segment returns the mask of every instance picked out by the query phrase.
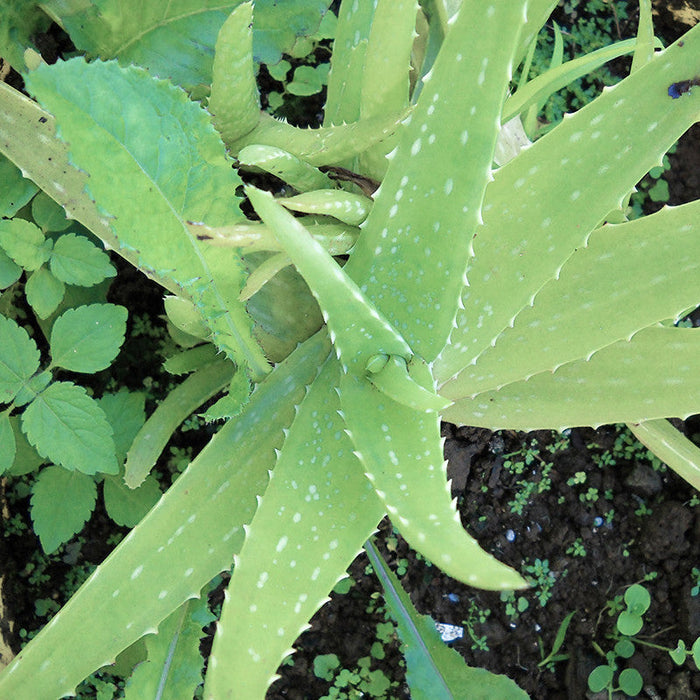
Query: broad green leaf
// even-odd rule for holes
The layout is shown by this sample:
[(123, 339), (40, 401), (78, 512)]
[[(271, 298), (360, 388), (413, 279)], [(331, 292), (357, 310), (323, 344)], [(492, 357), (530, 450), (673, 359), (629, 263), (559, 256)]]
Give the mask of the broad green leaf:
[(434, 621), (428, 616), (419, 614), (397, 578), (389, 568), (370, 539), (365, 548), (375, 573), (383, 586), (383, 596), (391, 615), (396, 622), (406, 662), (406, 678), (413, 700), (459, 700), (463, 698), (478, 700), (525, 700), (529, 697), (509, 677), (494, 674), (482, 668), (476, 668), (465, 665), (463, 656), (443, 643), (435, 627)]
[[(244, 218), (233, 190), (241, 182), (226, 159), (225, 151), (205, 112), (171, 84), (153, 79), (146, 71), (133, 67), (122, 69), (114, 62), (86, 64), (81, 58), (41, 67), (27, 76), (27, 85), (60, 121), (61, 136), (71, 143), (71, 162), (90, 174), (89, 191), (110, 218), (121, 248), (138, 252), (139, 267), (155, 271), (180, 286), (184, 294), (195, 302), (217, 345), (246, 366), (257, 379), (268, 371), (269, 365), (251, 335), (251, 322), (237, 296), (243, 282), (244, 268), (236, 252), (231, 249), (208, 254), (190, 234), (184, 221), (207, 221), (215, 225)], [(130, 185), (128, 189), (114, 186), (113, 173), (117, 170)], [(182, 168), (183, 158), (189, 166)]]
[(69, 233), (57, 238), (48, 264), (52, 273), (64, 283), (89, 287), (109, 278), (116, 276), (116, 271), (111, 263), (107, 254), (84, 236)]
[(253, 20), (253, 2), (242, 2), (231, 14), (224, 23), (218, 35), (213, 65), (211, 93), (207, 109), (212, 113), (213, 121), (225, 144), (232, 145), (239, 138), (250, 132), (260, 120), (260, 103), (253, 60), (253, 32), (249, 31)]
[(3, 290), (15, 283), (22, 276), (23, 269), (9, 258), (2, 248), (0, 248), (0, 290)]
[[(463, 528), (451, 497), (442, 450), (438, 415), (432, 411), (418, 411), (393, 401), (379, 392), (364, 378), (344, 374), (340, 383), (340, 400), (347, 427), (359, 458), (367, 476), (396, 526), (411, 546), (451, 576), (470, 585), (493, 590), (520, 588), (528, 585), (517, 573), (482, 550), (476, 541)], [(432, 381), (427, 366), (416, 365), (414, 373), (417, 382), (425, 386)]]
[(12, 260), (26, 270), (31, 271), (36, 270), (49, 259), (53, 242), (46, 239), (43, 233), (35, 224), (20, 218), (13, 219), (0, 219), (0, 245)]
[(172, 434), (182, 422), (204, 403), (225, 388), (231, 379), (233, 368), (230, 362), (219, 360), (201, 368), (193, 373), (167, 395), (148, 419), (135, 437), (128, 451), (124, 479), (129, 488), (135, 488), (141, 484), (153, 467)]
[(277, 668), (315, 611), (325, 602), (328, 591), (337, 583), (383, 515), (383, 508), (363, 474), (344, 429), (336, 387), (341, 370), (336, 358), (329, 357), (298, 409), (264, 495), (246, 534), (246, 540), (236, 561), (210, 658), (204, 696), (208, 700), (226, 697), (229, 688), (236, 688), (241, 697), (262, 698)]
[(585, 247), (591, 233), (610, 212), (621, 207), (632, 187), (657, 163), (680, 135), (697, 119), (700, 91), (686, 100), (672, 100), (668, 95), (668, 82), (696, 72), (695, 57), (700, 49), (700, 25), (684, 35), (684, 45), (673, 44), (650, 62), (570, 117), (496, 172), (494, 181), (487, 189), (484, 205), (484, 224), (478, 230), (474, 245), (474, 257), (467, 272), (469, 284), (462, 293), (463, 310), (458, 311), (455, 328), (433, 371), (441, 384), (470, 364), (496, 340), (522, 310), (527, 308), (548, 281), (555, 278), (575, 249)]
[(46, 460), (38, 454), (36, 450), (30, 445), (21, 429), (19, 416), (10, 416), (10, 422), (13, 432), (16, 451), (14, 462), (9, 472), (13, 476), (22, 476), (38, 469)]
[(40, 353), (34, 342), (29, 336), (26, 331), (13, 320), (0, 315), (0, 403), (10, 403), (17, 393), (39, 368)]
[(54, 313), (65, 296), (65, 286), (62, 281), (56, 278), (46, 266), (41, 266), (29, 275), (25, 287), (25, 292), (28, 302), (40, 319), (46, 319)]
[(525, 381), (514, 382), (498, 390), (484, 392), (471, 399), (460, 399), (444, 412), (443, 419), (460, 424), (524, 430), (540, 429), (544, 426), (561, 428), (622, 422), (633, 423), (670, 416), (684, 417), (697, 412), (700, 394), (700, 376), (696, 370), (698, 353), (700, 349), (700, 330), (694, 329), (656, 326), (641, 331), (628, 340), (620, 341), (597, 352), (588, 360), (579, 360), (563, 365), (554, 372), (542, 372)]
[(34, 530), (39, 537), (44, 552), (48, 554), (56, 550), (59, 546), (81, 530), (93, 511), (96, 500), (96, 486), (94, 480), (85, 474), (50, 465), (41, 471), (32, 488), (31, 507), (31, 514)]
[(128, 488), (119, 477), (105, 477), (103, 484), (103, 493), (105, 508), (110, 518), (120, 526), (133, 527), (141, 520), (162, 496), (161, 488), (155, 477), (149, 476), (137, 489)]
[(15, 438), (9, 415), (6, 411), (0, 414), (0, 474), (6, 471), (12, 467), (15, 460), (17, 448), (16, 447)]
[(55, 382), (48, 387), (28, 406), (22, 417), (22, 427), (29, 441), (41, 455), (70, 470), (76, 470), (89, 475), (97, 473), (115, 474), (118, 470), (112, 429), (104, 413), (95, 400), (88, 396), (84, 388), (68, 382)]
[(42, 191), (33, 198), (31, 208), (33, 221), (45, 232), (59, 232), (64, 230), (71, 224), (66, 217), (63, 208)]
[(629, 428), (638, 440), (647, 447), (668, 466), (696, 489), (700, 491), (700, 448), (683, 435), (667, 420), (660, 419), (638, 423), (627, 424)]
[(700, 200), (682, 206), (664, 209), (655, 214), (627, 223), (601, 227), (592, 233), (587, 245), (573, 252), (556, 277), (545, 284), (529, 305), (518, 314), (514, 321), (474, 363), (440, 388), (441, 395), (456, 399), (499, 387), (545, 370), (552, 370), (569, 361), (586, 358), (607, 345), (629, 338), (638, 331), (663, 320), (677, 317), (700, 302)]
[(316, 67), (305, 65), (298, 66), (294, 71), (292, 80), (286, 85), (286, 89), (289, 94), (300, 96), (308, 96), (320, 93), (327, 79), (328, 64), (320, 64)]
[[(18, 168), (3, 155), (0, 159), (0, 182), (4, 183), (0, 191), (0, 217), (11, 218), (26, 204), (37, 191), (36, 185), (30, 180), (24, 178)], [(0, 55), (8, 56), (0, 50)]]
[(170, 700), (190, 700), (195, 696), (195, 691), (202, 680), (202, 667), (204, 661), (200, 652), (200, 641), (204, 634), (202, 628), (216, 619), (208, 610), (206, 595), (201, 598), (187, 601), (160, 624), (157, 634), (146, 636), (145, 642), (148, 653), (148, 661), (139, 665), (127, 682), (124, 696), (125, 700), (142, 700), (146, 698), (166, 698)]
[[(76, 685), (91, 672), (114, 661), (116, 655), (145, 634), (155, 633), (159, 623), (186, 600), (199, 596), (201, 590), (218, 572), (228, 569), (243, 540), (243, 524), (249, 522), (256, 508), (256, 496), (262, 493), (268, 482), (268, 471), (275, 462), (274, 449), (281, 447), (284, 440), (283, 429), (291, 423), (298, 403), (330, 350), (322, 336), (303, 345), (259, 385), (241, 415), (224, 426), (139, 525), (125, 539), (74, 596), (71, 602), (46, 626), (0, 676), (0, 697), (19, 698), (31, 688), (34, 697), (57, 697), (72, 693)], [(101, 624), (85, 626), (84, 610), (91, 610)]]
[[(502, 105), (511, 75), (513, 56), (524, 20), (524, 1), (495, 4), (474, 2), (465, 3), (448, 35), (403, 134), (362, 235), (345, 269), (364, 293), (423, 360), (432, 361), (443, 346), (452, 327), (471, 249), (471, 237), (481, 218), (481, 204), (490, 176)], [(479, 46), (471, 45), (475, 25), (479, 27)], [(455, 76), (459, 75), (460, 90), (454, 90)], [(480, 59), (469, 59), (475, 50)], [(455, 114), (465, 115), (463, 119), (454, 119)], [(427, 172), (435, 175), (426, 181)]]
[(23, 54), (25, 49), (32, 45), (31, 38), (47, 29), (50, 23), (49, 17), (44, 13), (35, 0), (4, 0), (0, 8), (0, 55), (6, 60), (18, 71), (24, 70), (25, 66)]
[(14, 398), (14, 402), (15, 406), (23, 406), (29, 403), (40, 393), (46, 388), (53, 378), (52, 372), (47, 369), (33, 375), (24, 385)]
[(113, 429), (113, 436), (118, 462), (122, 462), (136, 435), (145, 422), (145, 394), (141, 392), (131, 392), (125, 389), (120, 389), (118, 393), (105, 394), (97, 401), (104, 412)]
[(50, 346), (52, 361), (55, 366), (77, 372), (93, 373), (108, 367), (117, 355), (124, 341), (128, 312), (125, 307), (112, 304), (93, 304), (70, 309), (57, 318), (51, 331)]

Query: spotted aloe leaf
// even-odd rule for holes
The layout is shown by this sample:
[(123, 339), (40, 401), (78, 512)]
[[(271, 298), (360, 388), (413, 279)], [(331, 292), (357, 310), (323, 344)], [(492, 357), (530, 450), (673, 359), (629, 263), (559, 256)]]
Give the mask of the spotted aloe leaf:
[[(486, 390), (495, 389), (545, 370), (552, 370), (570, 361), (587, 358), (603, 347), (630, 337), (643, 328), (668, 319), (674, 319), (700, 301), (700, 200), (678, 207), (666, 208), (655, 214), (627, 223), (601, 227), (592, 233), (587, 246), (575, 251), (561, 269), (558, 277), (547, 282), (529, 305), (518, 314), (514, 321), (478, 359), (476, 363), (464, 369), (457, 379), (443, 386), (442, 394), (453, 397), (472, 396)], [(517, 354), (518, 363), (507, 360)]]
[(700, 378), (696, 370), (698, 353), (700, 349), (700, 331), (694, 329), (656, 326), (642, 330), (630, 339), (612, 344), (597, 352), (590, 358), (567, 363), (554, 372), (540, 372), (526, 381), (513, 382), (498, 390), (482, 392), (472, 399), (460, 399), (444, 412), (446, 420), (470, 425), (529, 430), (545, 426), (560, 428), (620, 422), (633, 423), (670, 416), (685, 417), (697, 411), (700, 392)]
[(327, 593), (344, 573), (384, 514), (383, 506), (363, 474), (339, 412), (339, 399), (335, 391), (341, 372), (340, 364), (332, 355), (326, 362), (300, 406), (278, 458), (267, 489), (246, 534), (246, 540), (236, 561), (210, 658), (204, 697), (213, 700), (225, 697), (232, 687), (240, 697), (262, 698), (281, 660), (291, 652), (294, 641), (307, 626), (307, 621), (326, 599)]
[[(0, 697), (15, 698), (27, 697), (26, 689), (31, 687), (33, 697), (59, 697), (72, 693), (76, 685), (95, 669), (114, 662), (116, 655), (143, 635), (156, 632), (159, 623), (187, 599), (198, 597), (201, 589), (218, 573), (229, 568), (243, 541), (243, 525), (250, 521), (256, 509), (256, 497), (264, 491), (275, 459), (274, 450), (283, 446), (283, 430), (291, 423), (298, 403), (330, 350), (326, 341), (320, 337), (303, 345), (260, 384), (240, 416), (226, 424), (149, 513), (84, 584), (64, 608), (15, 659), (0, 677)], [(85, 625), (86, 609), (105, 624)]]
[[(494, 4), (466, 1), (448, 34), (432, 71), (406, 128), (361, 237), (345, 270), (358, 282), (361, 290), (400, 332), (416, 354), (431, 362), (445, 343), (453, 322), (471, 248), (471, 235), (481, 219), (481, 204), (485, 188), (491, 177), (491, 166), (499, 125), (499, 119), (520, 31), (525, 20), (523, 1)], [(479, 60), (465, 52), (476, 25), (480, 28)], [(460, 90), (453, 89), (455, 65), (460, 73)], [(455, 114), (465, 115), (455, 120)], [(426, 173), (432, 174), (426, 183)]]
[[(347, 374), (341, 378), (340, 389), (341, 405), (354, 444), (367, 476), (401, 533), (413, 547), (451, 576), (471, 585), (489, 589), (511, 589), (528, 585), (518, 574), (483, 551), (475, 540), (465, 532), (450, 496), (440, 435), (439, 416), (434, 412), (419, 411), (395, 402), (380, 393), (366, 379)], [(427, 365), (415, 363), (413, 373), (419, 383), (430, 386), (433, 381)]]
[(533, 300), (548, 280), (554, 279), (576, 248), (584, 247), (590, 235), (611, 210), (619, 209), (630, 190), (697, 118), (699, 95), (689, 95), (685, 102), (668, 98), (668, 83), (696, 72), (696, 58), (700, 49), (700, 26), (685, 35), (683, 46), (676, 43), (656, 56), (653, 60), (562, 123), (498, 171), (487, 190), (484, 206), (484, 222), (474, 243), (474, 255), (467, 273), (469, 284), (462, 293), (463, 310), (458, 313), (456, 327), (434, 369), (441, 385), (477, 359)]
[[(89, 192), (100, 204), (117, 236), (120, 247), (137, 252), (140, 268), (153, 269), (169, 278), (194, 300), (211, 330), (213, 340), (235, 360), (249, 368), (252, 375), (259, 378), (268, 370), (267, 362), (252, 335), (252, 324), (236, 295), (243, 283), (244, 268), (235, 251), (206, 253), (188, 231), (184, 221), (209, 219), (213, 224), (239, 219), (243, 216), (232, 193), (240, 181), (222, 154), (221, 144), (203, 112), (181, 92), (166, 82), (155, 81), (146, 71), (135, 68), (122, 69), (115, 62), (86, 64), (81, 58), (40, 68), (26, 77), (27, 85), (58, 119), (62, 138), (69, 142), (71, 162), (90, 174)], [(129, 190), (114, 186), (115, 170), (131, 183)], [(190, 168), (178, 167), (184, 153), (188, 154)], [(168, 119), (158, 118), (168, 104)], [(224, 267), (227, 275), (219, 274)]]

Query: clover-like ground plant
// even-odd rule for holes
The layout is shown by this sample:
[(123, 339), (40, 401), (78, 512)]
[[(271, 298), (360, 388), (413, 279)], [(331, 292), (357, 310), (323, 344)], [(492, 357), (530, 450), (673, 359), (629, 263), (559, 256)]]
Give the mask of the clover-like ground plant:
[[(340, 7), (323, 127), (302, 131), (260, 112), (253, 53), (268, 3), (228, 2), (229, 17), (205, 11), (214, 59), (197, 73), (212, 88), (203, 90), (162, 65), (165, 56), (195, 55), (167, 43), (167, 3), (147, 3), (151, 14), (135, 12), (143, 27), (117, 20), (128, 11), (104, 0), (85, 9), (49, 1), (52, 14), (90, 56), (46, 66), (26, 54), (25, 84), (38, 104), (3, 85), (0, 94), (0, 150), (72, 217), (179, 298), (207, 329), (207, 338), (237, 365), (231, 418), (146, 516), (0, 677), (0, 698), (59, 698), (143, 636), (157, 633), (163, 620), (234, 564), (205, 678), (204, 698), (262, 698), (298, 636), (386, 513), (416, 550), (450, 575), (470, 585), (503, 591), (526, 585), (521, 575), (484, 552), (460, 524), (446, 481), (438, 419), (491, 428), (534, 429), (624, 422), (697, 486), (698, 452), (664, 418), (685, 416), (700, 409), (699, 331), (673, 325), (700, 301), (698, 201), (626, 222), (626, 200), (636, 184), (699, 116), (700, 90), (692, 86), (675, 98), (668, 86), (694, 78), (700, 59), (700, 27), (665, 49), (655, 50), (648, 2), (641, 2), (639, 36), (618, 50), (635, 53), (632, 74), (533, 143), (509, 136), (516, 117), (597, 60), (562, 66), (511, 91), (511, 78), (556, 3), (552, 0), (343, 2)], [(229, 156), (243, 173), (263, 170), (282, 178), (298, 194), (289, 202), (247, 184), (245, 193), (262, 222), (247, 221), (239, 208), (242, 181)], [(321, 328), (301, 324), (317, 303), (323, 316)], [(288, 315), (274, 312), (292, 293), (296, 303)], [(152, 668), (167, 677), (167, 662)]]

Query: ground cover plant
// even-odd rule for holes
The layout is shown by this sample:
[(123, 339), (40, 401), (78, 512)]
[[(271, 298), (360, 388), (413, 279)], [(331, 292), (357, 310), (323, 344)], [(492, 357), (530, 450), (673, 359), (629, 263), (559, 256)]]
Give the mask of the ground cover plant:
[[(672, 88), (692, 78), (699, 50), (697, 30), (655, 56), (648, 9), (643, 2), (638, 40), (617, 49), (636, 52), (631, 76), (525, 149), (502, 126), (594, 61), (566, 64), (506, 97), (510, 78), (552, 8), (553, 2), (512, 3), (502, 7), (466, 2), (457, 15), (447, 3), (424, 4), (424, 44), (415, 44), (416, 3), (384, 3), (357, 11), (351, 3), (341, 5), (323, 129), (300, 131), (260, 113), (255, 83), (251, 4), (240, 3), (220, 27), (212, 66), (182, 72), (160, 64), (163, 36), (122, 55), (116, 40), (91, 45), (115, 16), (54, 9), (79, 49), (117, 62), (73, 60), (45, 67), (28, 54), (25, 83), (44, 109), (9, 89), (2, 90), (1, 148), (33, 181), (97, 236), (173, 293), (167, 310), (174, 323), (227, 355), (231, 389), (216, 414), (230, 419), (154, 508), (0, 678), (0, 691), (50, 697), (69, 692), (84, 677), (149, 632), (236, 560), (208, 667), (204, 697), (262, 697), (281, 659), (386, 512), (415, 548), (452, 576), (474, 586), (510, 590), (527, 585), (521, 576), (483, 552), (460, 525), (445, 482), (438, 416), (474, 426), (522, 428), (555, 427), (625, 421), (676, 470), (697, 485), (697, 450), (663, 419), (697, 412), (696, 331), (673, 325), (699, 302), (696, 274), (697, 202), (623, 224), (627, 195), (698, 115), (697, 90)], [(232, 169), (219, 135), (244, 172), (268, 170), (300, 194), (280, 201), (249, 184), (244, 191), (263, 223), (249, 223), (239, 209), (241, 180)], [(31, 382), (33, 367), (6, 372), (8, 405)], [(125, 484), (137, 487), (152, 464), (126, 465)], [(174, 84), (201, 98), (201, 84), (211, 84), (206, 112)], [(509, 680), (493, 677), (494, 693), (519, 695)], [(276, 303), (294, 292), (294, 313), (280, 317)], [(201, 370), (213, 360), (202, 348), (188, 366)], [(84, 630), (85, 617), (99, 616), (106, 624)], [(336, 187), (330, 173), (363, 188)], [(315, 298), (326, 323), (316, 334)], [(451, 92), (455, 70), (466, 89)], [(67, 649), (61, 639), (75, 637), (80, 648)], [(314, 295), (288, 268), (291, 260)], [(342, 269), (332, 256), (350, 255)]]

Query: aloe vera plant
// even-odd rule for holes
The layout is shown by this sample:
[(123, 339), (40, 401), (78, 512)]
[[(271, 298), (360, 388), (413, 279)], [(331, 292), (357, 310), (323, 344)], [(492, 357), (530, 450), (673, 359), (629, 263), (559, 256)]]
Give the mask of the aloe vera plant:
[[(512, 74), (556, 3), (551, 0), (428, 2), (341, 3), (323, 128), (302, 131), (260, 112), (254, 78), (255, 14), (251, 3), (231, 2), (229, 19), (219, 17), (213, 64), (196, 66), (197, 79), (211, 82), (207, 112), (197, 101), (191, 73), (140, 68), (156, 50), (132, 26), (120, 26), (108, 0), (87, 9), (50, 2), (53, 14), (78, 40), (107, 28), (117, 37), (85, 48), (103, 61), (78, 58), (24, 72), (27, 88), (40, 104), (0, 85), (0, 151), (86, 228), (178, 297), (181, 311), (237, 366), (230, 419), (169, 490), (66, 605), (0, 676), (0, 697), (59, 698), (187, 603), (216, 575), (235, 563), (209, 661), (204, 693), (205, 698), (261, 698), (300, 633), (386, 512), (411, 545), (453, 577), (488, 589), (524, 587), (521, 575), (485, 553), (461, 526), (446, 483), (438, 418), (471, 425), (522, 429), (629, 422), (650, 441), (669, 446), (663, 458), (698, 486), (698, 459), (681, 434), (668, 432), (665, 416), (686, 416), (700, 407), (697, 332), (672, 323), (698, 304), (698, 201), (634, 221), (624, 221), (625, 200), (636, 183), (698, 117), (700, 90), (670, 98), (668, 85), (693, 78), (700, 52), (700, 28), (654, 55), (648, 6), (643, 3), (633, 74), (495, 169), (496, 146), (508, 137), (503, 122), (541, 100), (548, 83), (508, 96)], [(245, 192), (262, 222), (248, 222), (239, 209), (241, 179), (226, 152), (238, 156), (239, 169), (270, 171), (307, 196), (290, 203), (248, 185)], [(371, 198), (337, 186), (324, 166), (381, 185)], [(275, 315), (276, 304), (293, 292), (298, 303), (289, 317)], [(302, 322), (317, 302), (324, 320), (320, 328)], [(431, 32), (415, 43), (416, 13)], [(132, 487), (146, 474), (126, 473)], [(137, 48), (120, 52), (129, 36)], [(350, 254), (344, 267), (332, 256)]]

